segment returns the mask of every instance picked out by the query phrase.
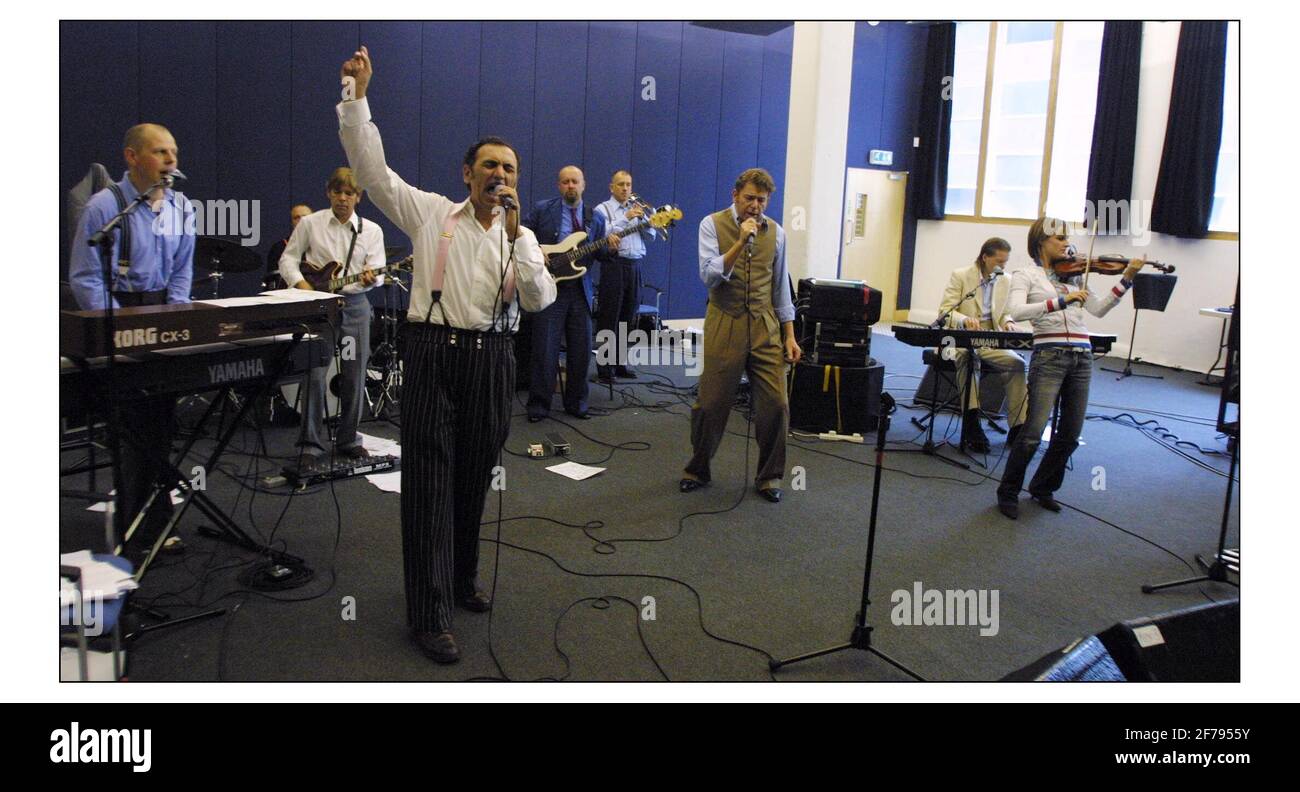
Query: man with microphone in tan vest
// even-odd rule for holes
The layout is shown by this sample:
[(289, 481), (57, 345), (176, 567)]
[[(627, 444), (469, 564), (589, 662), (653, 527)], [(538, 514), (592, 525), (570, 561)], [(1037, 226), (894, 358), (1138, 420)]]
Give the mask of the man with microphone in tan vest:
[(759, 454), (755, 485), (758, 493), (772, 503), (780, 502), (789, 414), (785, 383), (786, 365), (797, 363), (802, 354), (794, 333), (795, 310), (791, 298), (785, 258), (785, 231), (763, 213), (776, 186), (770, 174), (759, 167), (742, 172), (734, 183), (732, 205), (701, 220), (699, 231), (700, 278), (710, 290), (703, 344), (704, 363), (697, 400), (691, 411), (691, 437), (694, 452), (679, 483), (681, 492), (692, 492), (711, 481), (710, 462), (719, 445), (735, 400), (735, 392), (742, 371), (749, 373)]

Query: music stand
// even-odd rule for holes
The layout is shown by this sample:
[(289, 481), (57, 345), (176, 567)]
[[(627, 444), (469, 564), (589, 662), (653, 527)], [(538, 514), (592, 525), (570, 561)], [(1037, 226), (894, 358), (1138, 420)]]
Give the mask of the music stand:
[[(1143, 309), (1164, 312), (1167, 306), (1178, 277), (1170, 274), (1140, 273), (1135, 276), (1133, 289), (1134, 301), (1134, 316), (1128, 355), (1125, 367), (1121, 369), (1102, 367), (1103, 371), (1120, 374), (1117, 381), (1133, 375), (1148, 378), (1163, 379), (1163, 375), (1134, 372), (1132, 368), (1133, 352), (1136, 342), (1136, 328), (1138, 317), (1138, 311)], [(1141, 358), (1136, 358), (1137, 362), (1142, 363)]]

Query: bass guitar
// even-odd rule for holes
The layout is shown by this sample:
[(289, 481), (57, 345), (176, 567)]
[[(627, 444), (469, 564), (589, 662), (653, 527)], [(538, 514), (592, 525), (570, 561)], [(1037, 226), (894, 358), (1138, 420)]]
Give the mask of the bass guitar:
[[(585, 232), (580, 231), (572, 233), (556, 244), (539, 246), (547, 259), (546, 266), (557, 282), (582, 277), (589, 268), (578, 263), (608, 244), (609, 236), (582, 244), (588, 238)], [(668, 228), (683, 217), (681, 210), (670, 205), (666, 205), (626, 226), (620, 236), (625, 236), (647, 227)]]

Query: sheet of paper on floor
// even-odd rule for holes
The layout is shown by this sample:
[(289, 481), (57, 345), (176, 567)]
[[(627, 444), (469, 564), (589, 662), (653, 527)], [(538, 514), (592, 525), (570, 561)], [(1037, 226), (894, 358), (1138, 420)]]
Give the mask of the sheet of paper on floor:
[(546, 469), (574, 480), (580, 481), (598, 474), (605, 471), (605, 468), (595, 467), (583, 465), (575, 462), (566, 462), (560, 464), (548, 467)]

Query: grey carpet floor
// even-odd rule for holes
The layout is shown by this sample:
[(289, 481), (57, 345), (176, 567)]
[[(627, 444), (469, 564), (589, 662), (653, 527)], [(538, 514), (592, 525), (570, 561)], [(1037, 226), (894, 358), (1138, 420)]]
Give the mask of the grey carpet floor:
[[(456, 630), (464, 660), (455, 666), (437, 667), (414, 649), (405, 629), (398, 497), (357, 478), (294, 495), (254, 493), (223, 472), (209, 475), (209, 493), (246, 529), (307, 560), (317, 576), (303, 588), (273, 593), (250, 593), (237, 580), (257, 556), (196, 533), (202, 517), (191, 509), (179, 528), (190, 550), (157, 563), (134, 598), (178, 617), (224, 606), (225, 615), (148, 634), (132, 646), (128, 675), (134, 681), (449, 681), (483, 678), (596, 680), (767, 681), (769, 656), (786, 657), (848, 640), (859, 603), (874, 460), (872, 447), (791, 437), (787, 464), (803, 468), (806, 487), (771, 505), (749, 489), (757, 452), (742, 413), (734, 412), (708, 488), (685, 496), (676, 491), (680, 471), (689, 454), (688, 396), (664, 383), (689, 383), (680, 368), (646, 367), (638, 383), (620, 383), (611, 399), (604, 387), (591, 387), (591, 405), (609, 413), (580, 423), (557, 411), (549, 421), (529, 425), (519, 404), (504, 458), (505, 490), (489, 498), (482, 528), (480, 584), (496, 591), (492, 615), (457, 613)], [(1218, 474), (1178, 456), (1150, 435), (1120, 423), (1090, 419), (1059, 498), (1070, 507), (1055, 515), (1023, 500), (1021, 520), (1009, 522), (995, 510), (994, 483), (979, 466), (964, 472), (921, 454), (886, 453), (869, 613), (875, 646), (930, 681), (992, 680), (1117, 621), (1238, 596), (1233, 587), (1208, 583), (1144, 596), (1140, 584), (1189, 576), (1193, 554), (1211, 551), (1217, 540), (1228, 459), (1184, 449)], [(1227, 449), (1212, 427), (1219, 391), (1195, 383), (1200, 375), (1163, 369), (1164, 380), (1125, 379), (1096, 370), (1092, 385), (1090, 415), (1131, 412), (1207, 449)], [(977, 625), (895, 625), (894, 592), (922, 589), (997, 591), (997, 633), (983, 636)], [(903, 681), (907, 676), (870, 654), (846, 652), (782, 669), (778, 681)], [(886, 390), (908, 405), (922, 373), (919, 352), (880, 332), (871, 353), (886, 364)], [(544, 470), (555, 461), (527, 459), (521, 452), (548, 431), (562, 431), (573, 444), (572, 459), (608, 468), (596, 477), (578, 483)], [(254, 456), (255, 432), (239, 433), (222, 469), (250, 481), (274, 473), (280, 462)], [(75, 549), (103, 530), (100, 519), (67, 500), (61, 503), (61, 548)], [(924, 412), (899, 407), (889, 436), (891, 447), (920, 442), (911, 418)], [(264, 433), (272, 456), (290, 455), (296, 430), (281, 428)], [(988, 466), (1000, 472), (1004, 441), (993, 433)], [(372, 421), (362, 430), (395, 439), (395, 427)], [(1229, 545), (1240, 545), (1234, 497)], [(1106, 489), (1093, 489), (1098, 467), (1105, 469)], [(942, 417), (937, 427), (956, 433), (956, 422)]]

